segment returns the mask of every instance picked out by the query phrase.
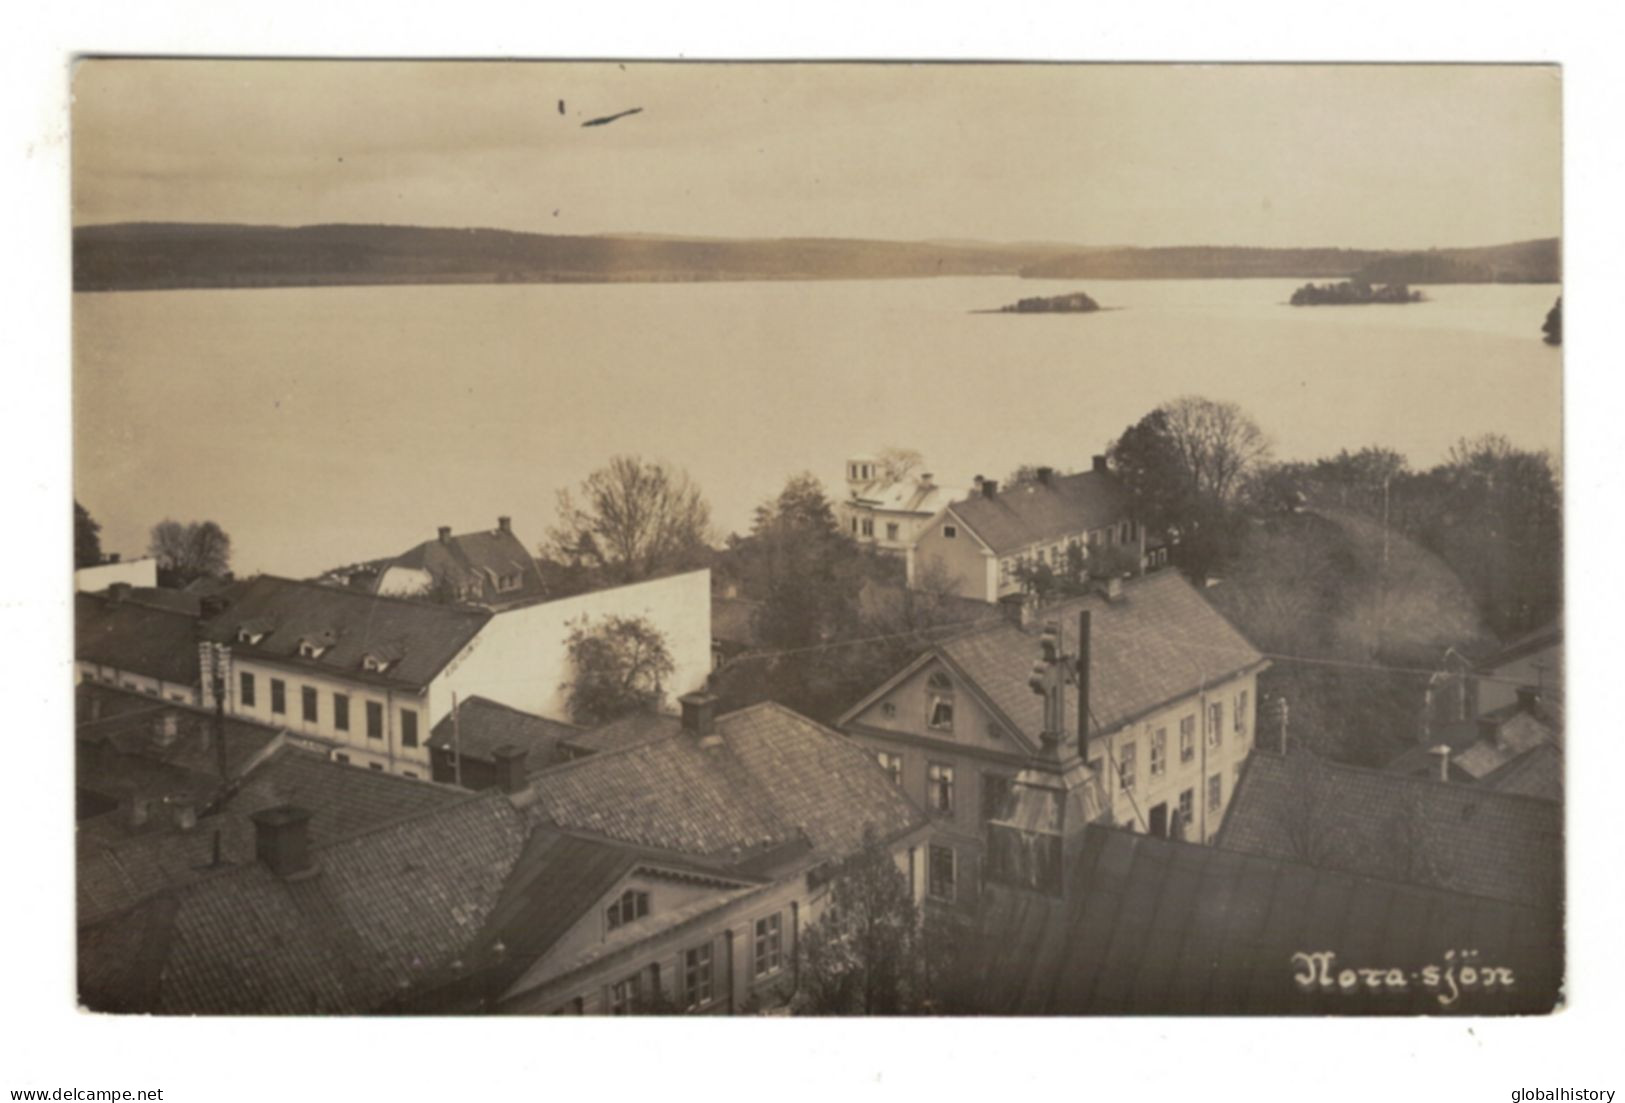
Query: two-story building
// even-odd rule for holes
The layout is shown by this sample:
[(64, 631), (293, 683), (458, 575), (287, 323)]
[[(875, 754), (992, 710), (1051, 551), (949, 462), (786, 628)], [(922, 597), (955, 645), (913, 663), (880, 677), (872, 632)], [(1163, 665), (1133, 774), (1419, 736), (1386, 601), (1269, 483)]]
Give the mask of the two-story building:
[[(941, 902), (971, 905), (978, 890), (985, 825), (1000, 812), (1014, 779), (1040, 749), (1045, 701), (1029, 684), (1050, 627), (1059, 651), (1085, 664), (1063, 689), (1064, 740), (1077, 741), (1080, 711), (1088, 720), (1082, 755), (1108, 820), (1146, 833), (1205, 841), (1215, 837), (1241, 769), (1253, 745), (1258, 675), (1269, 665), (1254, 647), (1185, 580), (1174, 572), (1161, 572), (1114, 585), (1107, 591), (1039, 610), (1023, 625), (1000, 619), (934, 645), (848, 711), (836, 725), (871, 752), (901, 788), (934, 817), (936, 828), (928, 856), (928, 896)], [(1088, 644), (1080, 650), (1079, 625), (1085, 611), (1091, 623)]]
[(566, 716), (570, 665), (568, 642), (574, 627), (590, 627), (616, 616), (645, 618), (663, 634), (674, 666), (670, 685), (662, 687), (672, 708), (678, 695), (704, 686), (711, 667), (709, 572), (699, 571), (549, 602), (532, 603), (499, 610), (384, 595), (264, 575), (241, 583), (223, 609), (205, 618), (200, 626), (203, 702), (213, 708), (212, 675), (221, 672), (228, 712), (283, 727), (292, 734), (325, 742), (339, 761), (423, 779), (432, 777), (430, 733), (451, 710), (454, 695), (464, 700), (481, 697), (552, 720)]
[(837, 503), (838, 518), (844, 530), (860, 545), (899, 555), (906, 554), (919, 535), (947, 503), (964, 496), (965, 488), (938, 485), (932, 473), (892, 477), (875, 457), (859, 456), (848, 460), (846, 466), (846, 497)]
[(1146, 531), (1132, 519), (1130, 497), (1125, 487), (1107, 468), (1104, 456), (1095, 456), (1091, 471), (1062, 476), (1045, 466), (1038, 469), (1034, 478), (1001, 491), (998, 482), (979, 477), (970, 496), (949, 503), (925, 524), (907, 552), (908, 581), (912, 587), (934, 574), (955, 593), (992, 603), (1023, 591), (1023, 572), (1044, 565), (1060, 570), (1076, 559), (1085, 562), (1101, 548), (1124, 546), (1137, 567), (1147, 566)]
[(454, 535), (448, 525), (439, 527), (435, 540), (425, 541), (393, 559), (376, 564), (375, 592), (386, 595), (422, 597), (450, 603), (475, 604), (497, 609), (545, 599), (546, 591), (535, 560), (512, 529), (511, 517), (500, 516), (495, 529)]
[(198, 617), (158, 601), (158, 590), (138, 590), (126, 583), (115, 583), (102, 593), (75, 593), (75, 672), (79, 682), (112, 686), (175, 703), (198, 705), (203, 698), (195, 633)]

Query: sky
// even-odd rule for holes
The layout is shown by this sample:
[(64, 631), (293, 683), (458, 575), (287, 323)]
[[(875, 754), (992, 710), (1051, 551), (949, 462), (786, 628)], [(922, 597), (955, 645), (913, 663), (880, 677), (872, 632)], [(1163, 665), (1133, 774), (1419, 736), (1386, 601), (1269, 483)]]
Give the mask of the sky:
[[(976, 65), (85, 60), (74, 70), (73, 139), (74, 222), (211, 221), (289, 225), (348, 222), (490, 227), (552, 233), (650, 233), (742, 237), (808, 236), (1063, 242), (1087, 245), (1220, 245), (1415, 248), (1483, 245), (1561, 235), (1561, 92), (1558, 68), (1539, 66)], [(642, 111), (596, 128), (582, 122), (633, 108)]]

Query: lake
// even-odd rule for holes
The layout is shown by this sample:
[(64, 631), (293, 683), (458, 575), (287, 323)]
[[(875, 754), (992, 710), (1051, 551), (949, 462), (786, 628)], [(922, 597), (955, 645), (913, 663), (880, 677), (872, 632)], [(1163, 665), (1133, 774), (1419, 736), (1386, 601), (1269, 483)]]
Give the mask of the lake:
[[(103, 548), (137, 556), (156, 520), (216, 519), (233, 538), (235, 569), (304, 576), (341, 563), (397, 553), (450, 525), (458, 532), (492, 526), (505, 513), (528, 544), (539, 544), (553, 518), (555, 496), (618, 451), (663, 458), (685, 467), (709, 497), (719, 532), (748, 527), (751, 510), (795, 472), (813, 470), (838, 495), (844, 458), (892, 444), (922, 450), (939, 482), (966, 483), (977, 473), (1000, 479), (1023, 461), (1081, 469), (1124, 428), (1162, 401), (1188, 392), (1239, 402), (1272, 438), (1278, 458), (1308, 458), (1376, 442), (1400, 450), (1418, 467), (1438, 462), (1458, 437), (1493, 432), (1560, 456), (1562, 353), (1539, 340), (1557, 286), (1429, 286), (1425, 304), (1290, 308), (1284, 303), (1301, 280), (1077, 281), (964, 278), (854, 282), (443, 286), (99, 293), (75, 295), (76, 496), (103, 525)], [(1107, 310), (1086, 316), (977, 314), (1024, 297), (1085, 290)]]

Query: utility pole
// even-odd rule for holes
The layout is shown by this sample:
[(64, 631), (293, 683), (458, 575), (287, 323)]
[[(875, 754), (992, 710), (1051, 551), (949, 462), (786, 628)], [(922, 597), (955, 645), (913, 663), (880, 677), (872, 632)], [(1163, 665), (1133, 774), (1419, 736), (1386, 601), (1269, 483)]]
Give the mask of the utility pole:
[(459, 707), (457, 695), (453, 690), (452, 697), (453, 749), (454, 783), (460, 787), (462, 783), (462, 762), (460, 740)]

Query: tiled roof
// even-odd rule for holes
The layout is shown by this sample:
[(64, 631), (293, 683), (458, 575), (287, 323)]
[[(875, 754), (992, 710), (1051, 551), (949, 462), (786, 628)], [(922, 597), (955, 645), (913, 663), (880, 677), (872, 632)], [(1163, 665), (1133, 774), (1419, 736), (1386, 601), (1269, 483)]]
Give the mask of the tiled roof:
[[(523, 749), (527, 755), (527, 767), (532, 770), (546, 767), (554, 761), (557, 745), (562, 741), (582, 734), (582, 729), (507, 706), (480, 696), (471, 696), (459, 702), (455, 738), (460, 744), (461, 753), (469, 758), (493, 760), (493, 751), (506, 745)], [(432, 748), (450, 750), (454, 744), (454, 724), (450, 712), (433, 729), (427, 745)]]
[(1452, 784), (1331, 763), (1305, 753), (1283, 756), (1257, 752), (1249, 758), (1216, 841), (1220, 848), (1270, 856), (1359, 874), (1400, 880), (1520, 904), (1555, 906), (1563, 897), (1563, 811), (1557, 802), (1496, 791), (1477, 785)]
[[(471, 588), (470, 600), (503, 604), (537, 600), (545, 595), (545, 588), (535, 561), (512, 531), (499, 528), (426, 541), (381, 566), (384, 571), (391, 565), (425, 571), (456, 589)], [(515, 590), (498, 591), (497, 580), (516, 574), (521, 577), (520, 586)]]
[[(1090, 705), (1097, 731), (1110, 731), (1158, 707), (1261, 663), (1264, 657), (1176, 571), (1162, 571), (1125, 583), (1118, 601), (1095, 595), (1043, 609), (1036, 623), (1060, 622), (1071, 654), (1075, 653), (1079, 612), (1091, 611), (1091, 648)], [(1043, 700), (1028, 687), (1028, 678), (1038, 654), (1037, 636), (1004, 622), (966, 633), (939, 645), (936, 652), (987, 695), (1010, 721), (1035, 738), (1043, 726)], [(1076, 690), (1067, 687), (1065, 709), (1068, 733), (1076, 734)]]
[(1547, 743), (1533, 747), (1479, 780), (1480, 784), (1497, 791), (1561, 801), (1564, 793), (1564, 763), (1562, 750), (1555, 744)]
[[(962, 955), (969, 968), (955, 1010), (987, 1014), (1374, 1014), (1543, 1012), (1558, 1000), (1563, 971), (1562, 926), (1557, 911), (1521, 906), (1107, 828), (1089, 827), (1068, 871), (1069, 894), (1063, 899), (990, 884), (983, 892), (974, 936)], [(1404, 989), (1302, 989), (1294, 978), (1303, 971), (1293, 954), (1335, 952), (1332, 976), (1347, 968), (1401, 969)], [(1512, 969), (1513, 988), (1465, 991), (1446, 1005), (1445, 966), (1464, 950), (1477, 950), (1475, 965)], [(1432, 964), (1441, 970), (1437, 987), (1428, 987), (1422, 970)]]
[[(161, 797), (193, 790), (211, 795), (220, 782), (220, 760), (214, 734), (215, 716), (205, 710), (169, 702), (158, 702), (151, 696), (87, 683), (76, 688), (77, 777), (79, 785), (109, 795), (125, 792), (142, 777), (172, 777), (176, 783), (148, 796)], [(230, 716), (221, 720), (226, 746), (225, 764), (227, 777), (236, 778), (280, 736), (281, 729)], [(151, 768), (146, 775), (138, 773), (143, 767)]]
[(80, 661), (100, 664), (178, 684), (196, 686), (200, 680), (196, 617), (130, 600), (118, 600), (106, 595), (75, 593), (75, 657)]
[(1544, 649), (1562, 647), (1565, 627), (1560, 619), (1552, 623), (1522, 634), (1506, 644), (1496, 653), (1483, 661), (1479, 666), (1480, 670), (1488, 671)]
[[(209, 639), (225, 642), (246, 655), (273, 659), (362, 680), (375, 680), (420, 687), (428, 684), (482, 628), (492, 613), (416, 600), (378, 596), (351, 590), (262, 575), (245, 583), (225, 612), (203, 622)], [(298, 656), (299, 643), (329, 635), (333, 642), (317, 659)], [(383, 674), (362, 671), (363, 657), (369, 654), (391, 660), (392, 664)], [(246, 626), (266, 634), (256, 645), (238, 641), (238, 630)]]
[(1031, 480), (1000, 491), (991, 499), (979, 493), (950, 505), (955, 515), (998, 555), (1017, 552), (1037, 542), (1051, 542), (1117, 523), (1128, 518), (1130, 497), (1118, 478), (1108, 473), (1092, 471), (1054, 478), (1049, 486)]
[(313, 850), (317, 871), (306, 877), (282, 880), (260, 862), (211, 876), (80, 931), (80, 998), (87, 1006), (177, 1014), (356, 1014), (383, 1006), (422, 979), (449, 968), (481, 932), (525, 839), (522, 819), (502, 795), (479, 796)]
[(593, 754), (622, 750), (658, 738), (665, 738), (671, 735), (674, 722), (670, 717), (661, 714), (641, 711), (631, 713), (601, 726), (572, 734), (563, 741), (566, 748), (572, 752)]
[(833, 732), (777, 704), (765, 703), (720, 717), (714, 723), (722, 745), (707, 749), (674, 718), (662, 718), (665, 733), (617, 751), (595, 754), (533, 777), (534, 814), (559, 826), (640, 845), (714, 859), (742, 869), (801, 845), (819, 856), (840, 856), (858, 848), (866, 826), (885, 839), (923, 822), (923, 817), (861, 748)]
[[(79, 824), (77, 844), (79, 923), (88, 924), (163, 890), (195, 881), (215, 871), (217, 834), (220, 866), (240, 866), (255, 859), (253, 812), (290, 802), (313, 812), (309, 828), (312, 845), (322, 846), (395, 820), (445, 807), (467, 797), (461, 790), (331, 762), (318, 753), (293, 747), (280, 747), (252, 770), (217, 813), (201, 818), (191, 830), (178, 830), (164, 808), (153, 809), (147, 829), (131, 833), (124, 812), (113, 812)], [(213, 799), (214, 791), (199, 794), (200, 798)]]

